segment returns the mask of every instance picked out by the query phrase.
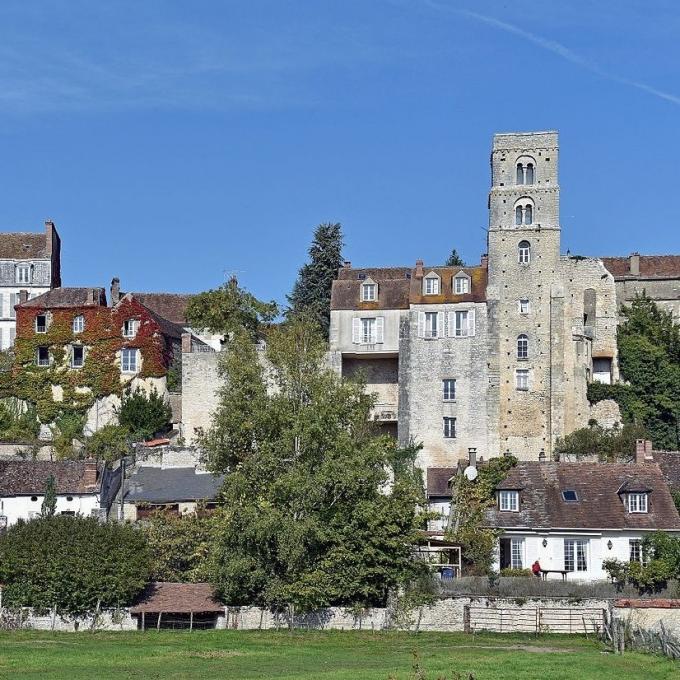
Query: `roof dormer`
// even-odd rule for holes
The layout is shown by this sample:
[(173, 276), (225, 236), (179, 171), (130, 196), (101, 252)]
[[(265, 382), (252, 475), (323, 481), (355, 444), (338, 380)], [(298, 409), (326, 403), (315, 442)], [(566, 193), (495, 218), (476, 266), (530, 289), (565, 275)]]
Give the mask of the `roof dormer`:
[(372, 278), (366, 278), (362, 283), (360, 287), (360, 298), (362, 302), (374, 302), (378, 300), (378, 285)]
[(426, 275), (423, 280), (423, 295), (439, 295), (441, 291), (441, 278), (436, 272), (432, 271)]

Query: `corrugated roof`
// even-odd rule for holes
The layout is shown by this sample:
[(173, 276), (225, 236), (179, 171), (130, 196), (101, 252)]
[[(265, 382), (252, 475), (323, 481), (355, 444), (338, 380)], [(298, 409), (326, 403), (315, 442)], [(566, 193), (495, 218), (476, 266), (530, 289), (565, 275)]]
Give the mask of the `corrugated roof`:
[(12, 259), (12, 260), (49, 258), (47, 251), (47, 241), (45, 233), (27, 233), (10, 232), (6, 233), (0, 233), (0, 259)]
[[(531, 462), (518, 462), (496, 489), (515, 489), (520, 491), (520, 512), (501, 512), (497, 507), (486, 511), (487, 525), (503, 528), (633, 529), (664, 529), (680, 530), (680, 519), (659, 466), (655, 463), (634, 464), (577, 462), (573, 463)], [(627, 513), (620, 490), (625, 487), (650, 489), (648, 513)], [(564, 490), (576, 491), (578, 502), (566, 502), (561, 495)]]
[(86, 494), (97, 493), (99, 489), (99, 476), (94, 483), (90, 483), (93, 476), (88, 471), (96, 464), (86, 461), (32, 461), (0, 460), (0, 496), (27, 495), (42, 495), (45, 491), (46, 484), (50, 476), (54, 476), (57, 494)]
[(193, 467), (171, 467), (165, 468), (149, 466), (140, 466), (129, 478), (126, 483), (125, 501), (135, 503), (143, 502), (152, 503), (170, 503), (190, 501), (211, 501), (215, 500), (224, 480), (224, 475), (215, 475), (205, 472), (199, 472)]
[(131, 614), (150, 613), (204, 613), (213, 612), (217, 613), (224, 612), (224, 606), (215, 598), (213, 585), (206, 583), (186, 583), (154, 582), (148, 586), (137, 603), (130, 608)]

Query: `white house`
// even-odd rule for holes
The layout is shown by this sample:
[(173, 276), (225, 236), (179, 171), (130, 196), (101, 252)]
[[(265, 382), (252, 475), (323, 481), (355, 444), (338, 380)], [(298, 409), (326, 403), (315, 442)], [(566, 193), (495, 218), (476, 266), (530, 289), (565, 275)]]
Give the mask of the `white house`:
[(0, 529), (13, 525), (20, 519), (29, 520), (39, 516), (43, 504), (47, 482), (50, 477), (54, 478), (57, 496), (56, 514), (91, 516), (106, 516), (120, 485), (120, 470), (112, 471), (107, 467), (92, 461), (44, 461), (0, 460)]
[(496, 567), (526, 569), (538, 560), (546, 578), (589, 581), (608, 578), (602, 567), (603, 560), (614, 558), (624, 561), (638, 561), (642, 559), (640, 545), (645, 536), (657, 530), (680, 534), (680, 519), (661, 469), (645, 449), (644, 442), (639, 442), (634, 463), (564, 462), (519, 462), (496, 488), (497, 506), (486, 513), (486, 526), (501, 530)]

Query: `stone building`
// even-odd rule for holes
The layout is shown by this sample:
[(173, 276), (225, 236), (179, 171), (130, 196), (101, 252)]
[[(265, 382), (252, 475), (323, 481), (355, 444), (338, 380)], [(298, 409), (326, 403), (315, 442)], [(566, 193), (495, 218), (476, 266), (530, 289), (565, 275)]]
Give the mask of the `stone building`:
[(6, 349), (13, 346), (16, 334), (16, 320), (15, 305), (19, 303), (20, 292), (25, 291), (29, 299), (61, 285), (60, 258), (60, 238), (54, 224), (47, 220), (44, 233), (0, 233), (0, 349)]
[(427, 266), (419, 259), (414, 267), (353, 269), (349, 262), (340, 270), (332, 291), (330, 336), (331, 364), (344, 375), (363, 374), (368, 390), (376, 394), (375, 421), (403, 443), (422, 442), (419, 463), (423, 468), (451, 466), (466, 456), (469, 448), (475, 448), (479, 456), (490, 457), (509, 451), (521, 459), (538, 460), (542, 453), (549, 458), (557, 438), (587, 424), (591, 414), (585, 391), (590, 380), (615, 381), (618, 377), (616, 349), (617, 299), (614, 279), (599, 259), (560, 255), (558, 141), (556, 132), (497, 134), (493, 140), (487, 252), (476, 267)]

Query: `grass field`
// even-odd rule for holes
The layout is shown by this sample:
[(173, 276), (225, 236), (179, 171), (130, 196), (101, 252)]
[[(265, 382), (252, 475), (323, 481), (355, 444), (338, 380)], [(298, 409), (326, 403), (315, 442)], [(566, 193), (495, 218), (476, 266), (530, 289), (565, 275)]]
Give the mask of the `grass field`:
[(454, 671), (463, 674), (474, 673), (477, 680), (532, 678), (543, 680), (567, 679), (572, 680), (642, 678), (646, 680), (680, 678), (680, 664), (655, 656), (627, 652), (623, 657), (607, 653), (598, 642), (579, 637), (547, 636), (476, 635), (433, 633), (410, 634), (404, 633), (319, 632), (287, 632), (231, 631), (119, 633), (52, 633), (24, 631), (0, 634), (0, 678), (27, 678), (99, 679), (156, 678), (166, 680), (190, 678), (230, 680), (266, 679), (287, 680), (408, 680), (412, 678), (413, 651), (417, 650), (427, 680), (453, 676)]

